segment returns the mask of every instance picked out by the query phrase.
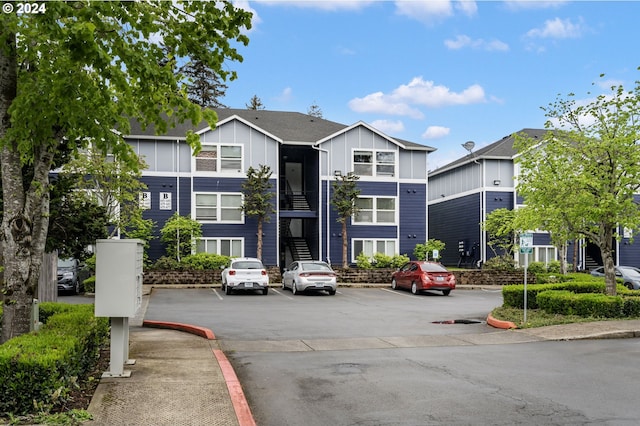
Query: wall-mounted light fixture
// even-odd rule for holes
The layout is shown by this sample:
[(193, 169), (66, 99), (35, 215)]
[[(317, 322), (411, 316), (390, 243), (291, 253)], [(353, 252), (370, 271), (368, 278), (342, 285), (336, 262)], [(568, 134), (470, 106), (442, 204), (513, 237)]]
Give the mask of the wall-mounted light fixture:
[(493, 181), (493, 184), (497, 186), (501, 184), (501, 180), (497, 179)]
[(445, 197), (445, 194), (441, 194), (441, 197)]
[(342, 176), (341, 170), (334, 170), (334, 176)]

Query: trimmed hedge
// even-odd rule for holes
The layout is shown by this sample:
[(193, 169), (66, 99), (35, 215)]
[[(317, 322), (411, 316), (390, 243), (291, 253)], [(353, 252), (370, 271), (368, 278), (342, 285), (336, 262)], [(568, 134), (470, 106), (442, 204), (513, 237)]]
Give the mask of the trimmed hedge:
[[(604, 294), (606, 289), (604, 283), (599, 281), (576, 282), (571, 281), (554, 284), (533, 284), (527, 286), (527, 307), (533, 309), (537, 309), (538, 305), (536, 300), (538, 293), (551, 290), (557, 291), (564, 290), (570, 291), (576, 293), (599, 293)], [(524, 285), (512, 285), (504, 286), (502, 290), (503, 298), (503, 306), (520, 309), (524, 309)], [(622, 288), (622, 286), (618, 286), (618, 293), (628, 292), (628, 290)]]
[(100, 347), (107, 342), (109, 330), (108, 318), (95, 318), (93, 305), (73, 305), (58, 303), (41, 303), (40, 308), (40, 320), (44, 323), (39, 332), (21, 335), (0, 345), (0, 413), (20, 415), (44, 411), (65, 404), (65, 399), (78, 377), (84, 377), (91, 371), (99, 356)]
[(619, 318), (624, 317), (624, 308), (625, 302), (623, 297), (619, 296), (609, 296), (604, 294), (588, 293), (579, 294), (565, 290), (560, 291), (556, 290), (551, 290), (537, 293), (536, 302), (540, 309), (552, 314), (573, 315), (584, 317), (609, 318)]

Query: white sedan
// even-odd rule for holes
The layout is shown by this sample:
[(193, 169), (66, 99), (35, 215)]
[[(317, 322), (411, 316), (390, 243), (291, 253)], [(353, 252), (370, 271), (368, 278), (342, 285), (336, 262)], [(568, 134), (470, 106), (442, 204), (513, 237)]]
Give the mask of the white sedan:
[(320, 261), (294, 261), (284, 272), (282, 278), (282, 285), (283, 289), (290, 288), (295, 296), (298, 292), (309, 291), (326, 291), (331, 295), (335, 295), (337, 286), (337, 276), (328, 263)]
[(222, 283), (222, 289), (226, 294), (230, 294), (235, 290), (261, 290), (263, 295), (268, 295), (269, 281), (269, 276), (262, 262), (256, 258), (235, 258), (231, 260), (230, 265), (223, 270), (221, 275)]

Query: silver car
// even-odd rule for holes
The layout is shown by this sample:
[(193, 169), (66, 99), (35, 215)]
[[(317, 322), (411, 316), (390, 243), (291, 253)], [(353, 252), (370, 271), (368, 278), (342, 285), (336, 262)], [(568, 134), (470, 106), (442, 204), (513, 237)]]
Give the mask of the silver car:
[(268, 295), (269, 281), (269, 276), (262, 262), (256, 258), (233, 258), (228, 266), (223, 270), (221, 275), (222, 285), (222, 289), (226, 294), (230, 294), (236, 290), (261, 290), (263, 295)]
[(309, 291), (326, 291), (331, 295), (335, 295), (337, 286), (337, 281), (336, 274), (332, 269), (330, 265), (321, 261), (294, 261), (284, 270), (282, 278), (282, 285), (283, 289), (290, 288), (295, 296), (298, 292)]
[[(637, 268), (628, 266), (616, 266), (615, 269), (615, 274), (617, 279), (622, 279), (623, 285), (629, 289), (634, 290), (640, 289), (640, 273)], [(604, 277), (604, 267), (600, 267), (591, 271), (591, 275), (600, 277)]]

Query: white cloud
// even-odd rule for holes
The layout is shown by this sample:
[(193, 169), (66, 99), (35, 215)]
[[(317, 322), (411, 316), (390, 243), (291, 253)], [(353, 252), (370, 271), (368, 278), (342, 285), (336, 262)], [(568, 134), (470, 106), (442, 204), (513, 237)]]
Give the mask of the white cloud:
[(438, 139), (449, 135), (451, 129), (446, 127), (440, 126), (429, 126), (421, 136), (424, 139)]
[(310, 1), (300, 0), (251, 0), (264, 5), (274, 6), (289, 6), (303, 8), (316, 9), (328, 11), (353, 10), (359, 10), (365, 8), (376, 1), (368, 0), (314, 0)]
[(404, 84), (395, 89), (389, 94), (378, 92), (373, 93), (361, 98), (355, 98), (349, 101), (349, 107), (356, 112), (381, 113), (395, 115), (408, 116), (415, 119), (422, 119), (425, 115), (415, 106), (423, 106), (431, 108), (436, 108), (453, 105), (462, 105), (486, 102), (484, 90), (480, 85), (474, 84), (460, 92), (452, 92), (447, 86), (435, 85), (433, 81), (427, 81), (420, 77), (415, 77), (408, 84)]
[(262, 23), (262, 20), (258, 14), (249, 4), (249, 0), (233, 0), (233, 4), (235, 7), (252, 13), (252, 17), (251, 21), (252, 25), (252, 29), (245, 32), (249, 33), (252, 32), (253, 28), (254, 30), (258, 24)]
[(477, 6), (475, 1), (467, 0), (462, 1), (440, 0), (428, 0), (414, 1), (400, 0), (395, 2), (396, 12), (399, 15), (411, 18), (426, 24), (432, 24), (454, 15), (454, 11), (460, 11), (469, 16), (475, 15), (477, 11)]
[(509, 9), (516, 10), (540, 9), (551, 8), (555, 8), (560, 7), (569, 2), (569, 0), (534, 0), (536, 1), (528, 0), (505, 0), (504, 2)]
[(447, 48), (454, 50), (461, 49), (465, 47), (469, 47), (475, 49), (491, 51), (509, 51), (509, 45), (499, 40), (486, 41), (482, 39), (472, 39), (468, 36), (464, 35), (459, 35), (454, 39), (447, 39), (444, 43)]
[(559, 17), (551, 20), (547, 20), (542, 28), (535, 28), (528, 31), (526, 36), (533, 38), (552, 38), (556, 39), (577, 38), (583, 35), (586, 30), (583, 20), (580, 18), (576, 24), (569, 19), (562, 20)]
[(290, 101), (293, 97), (293, 92), (292, 88), (288, 87), (286, 87), (275, 99), (279, 102), (285, 103)]
[(396, 134), (404, 131), (405, 129), (403, 122), (399, 120), (395, 121), (380, 119), (382, 120), (374, 120), (371, 124), (373, 127), (387, 134)]

